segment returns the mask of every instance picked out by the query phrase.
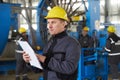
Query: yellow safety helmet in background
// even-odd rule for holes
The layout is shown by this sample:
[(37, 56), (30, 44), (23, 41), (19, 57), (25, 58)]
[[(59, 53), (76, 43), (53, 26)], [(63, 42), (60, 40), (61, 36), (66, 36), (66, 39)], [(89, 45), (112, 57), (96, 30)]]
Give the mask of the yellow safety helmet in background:
[(36, 46), (36, 50), (40, 50), (42, 48), (40, 46)]
[(27, 31), (24, 27), (20, 27), (19, 30), (20, 35), (22, 33), (28, 32)]
[(115, 27), (111, 25), (107, 28), (108, 33), (109, 32), (114, 33), (115, 31)]
[(85, 31), (89, 31), (89, 29), (86, 25), (83, 29)]
[(50, 10), (45, 18), (46, 19), (54, 18), (58, 18), (62, 19), (66, 21), (69, 21), (67, 15), (66, 11), (62, 8), (58, 6), (53, 7), (51, 10)]

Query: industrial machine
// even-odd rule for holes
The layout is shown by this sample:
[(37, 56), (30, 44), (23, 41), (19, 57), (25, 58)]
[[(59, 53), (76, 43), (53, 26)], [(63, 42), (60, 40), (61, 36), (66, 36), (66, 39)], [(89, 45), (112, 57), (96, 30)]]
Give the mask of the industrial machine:
[[(73, 16), (84, 16), (82, 15), (86, 16), (86, 23), (84, 23), (84, 18), (83, 19), (79, 19), (76, 21), (71, 21), (75, 27), (76, 25), (76, 30), (73, 30), (74, 27), (73, 26), (72, 31), (70, 28), (71, 28), (71, 23), (68, 31), (69, 35), (77, 39), (78, 39), (78, 37), (84, 24), (86, 24), (90, 29), (89, 35), (90, 34), (91, 36), (94, 30), (95, 32), (97, 24), (96, 26), (95, 23), (95, 22), (100, 20), (100, 4), (99, 6), (100, 0), (81, 0), (81, 2), (80, 2), (76, 0), (76, 2), (72, 2), (72, 0), (66, 1), (68, 0), (64, 0), (65, 2), (64, 6), (61, 1), (63, 0), (58, 0), (58, 2), (55, 2), (55, 0), (40, 0), (40, 1), (37, 8), (37, 18), (38, 26), (36, 32), (36, 42), (41, 46), (39, 47), (44, 47), (44, 46), (48, 40), (49, 36), (47, 29), (46, 20), (43, 18), (47, 15), (48, 9), (48, 7), (52, 7), (56, 5), (62, 6), (62, 7), (66, 8), (67, 13), (70, 13), (68, 16), (70, 18)], [(83, 54), (86, 49), (82, 49), (82, 50), (78, 67), (78, 80), (108, 80), (108, 67), (107, 56), (105, 55), (103, 55), (102, 48), (103, 48), (105, 44), (105, 40), (107, 37), (106, 33), (103, 31), (98, 31), (96, 36), (98, 37), (100, 43), (98, 47), (94, 47), (92, 50), (94, 51), (94, 54), (86, 57)], [(8, 41), (8, 37), (10, 29), (16, 29), (17, 31), (18, 25), (17, 16), (19, 11), (15, 11), (16, 7), (17, 8), (21, 6), (18, 4), (5, 4), (1, 3), (0, 6), (0, 26), (2, 26), (2, 28), (0, 32), (0, 34), (4, 34), (5, 35), (1, 37), (4, 38), (0, 40), (0, 45), (1, 43), (0, 50), (0, 56), (2, 56), (3, 52), (6, 51), (5, 49), (5, 45), (9, 43)], [(13, 69), (15, 69), (15, 59), (11, 59), (5, 60), (4, 61), (2, 57), (0, 57), (0, 71), (5, 71)], [(72, 7), (76, 4), (74, 3), (82, 4), (82, 8), (83, 7), (86, 9), (83, 11), (79, 10), (80, 6), (74, 10), (72, 10)], [(95, 64), (89, 65), (83, 65), (85, 64), (83, 63), (89, 61), (95, 61)], [(87, 9), (86, 5), (86, 1), (87, 2), (89, 6)], [(10, 51), (11, 51), (10, 47), (7, 47), (7, 51), (10, 49)], [(43, 78), (41, 76), (39, 80), (43, 80)], [(12, 43), (14, 47), (12, 48), (16, 47), (14, 45), (14, 43)], [(10, 53), (8, 54), (5, 55), (11, 55)], [(14, 54), (14, 50), (13, 52), (10, 52)], [(70, 11), (74, 11), (71, 13), (70, 12)], [(13, 63), (13, 64), (10, 63), (14, 62)], [(6, 23), (7, 21), (7, 25)], [(8, 62), (9, 61), (11, 62)]]
[(1, 47), (0, 45), (0, 73), (3, 72), (7, 74), (8, 71), (11, 70), (15, 70), (15, 54), (14, 50), (15, 52), (14, 48), (15, 50), (15, 44), (16, 43), (12, 42), (12, 39), (16, 36), (17, 32), (16, 31), (14, 32), (13, 30), (17, 30), (18, 28), (18, 15), (19, 11), (15, 10), (19, 7), (20, 7), (20, 4), (12, 4), (4, 3), (0, 3), (0, 14), (1, 12), (0, 17), (0, 25), (1, 27), (0, 32), (1, 36), (0, 43)]

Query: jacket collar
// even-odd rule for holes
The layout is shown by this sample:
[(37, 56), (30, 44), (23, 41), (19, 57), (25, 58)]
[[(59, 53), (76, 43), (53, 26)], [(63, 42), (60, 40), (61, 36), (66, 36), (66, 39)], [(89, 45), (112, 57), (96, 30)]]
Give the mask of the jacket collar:
[(56, 38), (61, 38), (67, 35), (67, 32), (65, 31), (62, 32), (51, 37)]

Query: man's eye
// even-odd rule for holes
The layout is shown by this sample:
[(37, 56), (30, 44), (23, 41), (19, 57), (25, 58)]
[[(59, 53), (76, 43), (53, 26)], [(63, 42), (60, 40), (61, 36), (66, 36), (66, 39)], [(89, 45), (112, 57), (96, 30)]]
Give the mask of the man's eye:
[(52, 22), (52, 24), (55, 24), (57, 22)]

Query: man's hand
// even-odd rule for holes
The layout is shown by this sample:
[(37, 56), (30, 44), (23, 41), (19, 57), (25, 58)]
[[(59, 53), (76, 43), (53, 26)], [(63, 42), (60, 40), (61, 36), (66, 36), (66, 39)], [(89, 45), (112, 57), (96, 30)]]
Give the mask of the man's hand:
[(38, 54), (36, 54), (37, 57), (40, 62), (44, 63), (44, 62), (46, 58), (45, 56)]
[(23, 54), (23, 58), (25, 62), (30, 62), (30, 60), (31, 60), (29, 55), (25, 52)]

